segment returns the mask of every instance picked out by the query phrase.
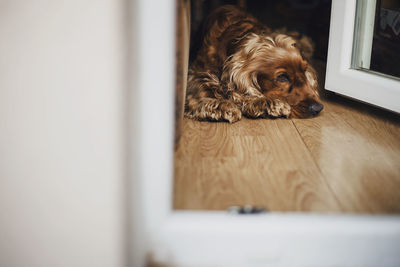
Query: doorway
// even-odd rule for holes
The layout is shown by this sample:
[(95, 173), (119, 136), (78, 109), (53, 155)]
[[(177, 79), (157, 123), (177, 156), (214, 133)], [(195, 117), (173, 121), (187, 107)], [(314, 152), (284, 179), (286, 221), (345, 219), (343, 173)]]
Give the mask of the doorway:
[(349, 99), (326, 90), (325, 83), (330, 25), (331, 1), (319, 1), (191, 1), (191, 23), (189, 63), (193, 61), (201, 44), (201, 40), (196, 33), (201, 29), (202, 21), (217, 7), (224, 4), (237, 4), (269, 27), (308, 36), (313, 42), (314, 54), (311, 63), (318, 72), (320, 92), (326, 109), (317, 117), (310, 119), (251, 119), (245, 118), (234, 124), (223, 122), (205, 122), (183, 118), (181, 122), (180, 140), (176, 142), (174, 169), (174, 182), (173, 207), (178, 210), (228, 210), (233, 207), (252, 206), (266, 211), (287, 212), (355, 213), (400, 213), (400, 142), (397, 137), (400, 130), (400, 120), (397, 114), (380, 109)]

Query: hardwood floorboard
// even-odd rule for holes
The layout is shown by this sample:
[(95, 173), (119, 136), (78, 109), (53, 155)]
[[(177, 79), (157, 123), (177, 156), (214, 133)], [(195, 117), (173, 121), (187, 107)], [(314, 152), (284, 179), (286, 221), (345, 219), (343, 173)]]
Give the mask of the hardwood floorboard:
[(340, 207), (331, 191), (323, 179), (321, 173), (304, 143), (290, 120), (281, 119), (273, 120), (255, 120), (243, 119), (239, 122), (231, 125), (226, 123), (199, 122), (185, 119), (181, 140), (175, 158), (174, 209), (185, 209), (224, 210), (233, 205), (253, 205), (262, 206), (270, 210), (279, 211), (340, 211)]
[(339, 97), (332, 97), (325, 101), (325, 109), (321, 115), (313, 119), (293, 120), (251, 120), (245, 118), (235, 124), (193, 121), (186, 118), (183, 122), (183, 132), (175, 158), (174, 209), (224, 210), (233, 205), (259, 205), (273, 211), (353, 212), (370, 213), (400, 213), (400, 121), (398, 115), (373, 108)]
[(294, 120), (295, 125), (332, 191), (339, 200), (345, 212), (384, 213), (400, 213), (400, 128), (399, 117), (394, 114), (338, 97), (332, 97), (325, 102), (326, 109), (319, 117), (309, 120)]

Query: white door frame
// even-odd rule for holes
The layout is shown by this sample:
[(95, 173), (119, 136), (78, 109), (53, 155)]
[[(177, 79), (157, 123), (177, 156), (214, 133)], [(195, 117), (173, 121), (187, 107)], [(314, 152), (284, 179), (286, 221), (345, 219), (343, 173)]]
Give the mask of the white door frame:
[[(210, 212), (172, 211), (174, 94), (175, 68), (175, 0), (150, 1), (146, 0), (137, 0), (130, 8), (131, 54), (129, 61), (133, 69), (131, 74), (130, 115), (131, 132), (130, 136), (131, 196), (131, 241), (133, 245), (131, 253), (133, 266), (143, 266), (146, 259), (150, 256), (154, 261), (181, 266), (358, 266), (400, 266), (400, 218), (396, 216), (326, 215), (295, 213), (272, 213), (260, 215), (230, 215), (225, 212)], [(344, 6), (344, 0), (334, 1), (334, 10), (338, 6)]]
[[(393, 111), (400, 113), (400, 81), (372, 73), (351, 68), (351, 63), (353, 47), (355, 22), (356, 4), (357, 0), (333, 0), (331, 15), (330, 33), (328, 51), (327, 71), (326, 76), (325, 88), (331, 91), (374, 105)], [(372, 41), (370, 39), (365, 42)]]

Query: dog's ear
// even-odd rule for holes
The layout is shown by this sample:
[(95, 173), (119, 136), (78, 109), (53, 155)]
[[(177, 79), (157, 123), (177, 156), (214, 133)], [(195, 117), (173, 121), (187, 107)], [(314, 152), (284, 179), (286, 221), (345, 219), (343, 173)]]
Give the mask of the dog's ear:
[(276, 46), (278, 47), (282, 47), (288, 49), (295, 47), (296, 47), (296, 40), (290, 36), (289, 35), (281, 34), (277, 34), (274, 36), (273, 34), (273, 39)]
[(294, 39), (295, 43), (295, 47), (299, 50), (304, 59), (308, 60), (309, 62), (312, 58), (314, 53), (314, 48), (315, 46), (313, 41), (307, 36), (295, 31), (288, 31), (287, 28), (279, 28), (281, 29), (277, 29), (274, 33), (275, 37), (281, 34), (287, 35)]
[(317, 73), (314, 68), (310, 65), (308, 65), (305, 74), (308, 82), (314, 92), (318, 95), (319, 95), (319, 89), (320, 89), (318, 85), (318, 77)]
[(314, 52), (314, 44), (312, 40), (308, 37), (303, 35), (300, 39), (297, 40), (299, 51), (300, 49), (300, 52), (304, 58), (305, 59), (309, 61), (312, 59)]

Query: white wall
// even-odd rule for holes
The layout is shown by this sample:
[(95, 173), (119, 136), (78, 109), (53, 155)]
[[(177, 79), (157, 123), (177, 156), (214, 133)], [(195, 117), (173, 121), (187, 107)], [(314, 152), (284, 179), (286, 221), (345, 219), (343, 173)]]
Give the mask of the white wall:
[(123, 0), (33, 0), (29, 1), (1, 0), (0, 5), (0, 267), (25, 266), (111, 266), (116, 267), (124, 265), (125, 223), (125, 175), (124, 171), (125, 153), (124, 104), (125, 100), (124, 53)]

